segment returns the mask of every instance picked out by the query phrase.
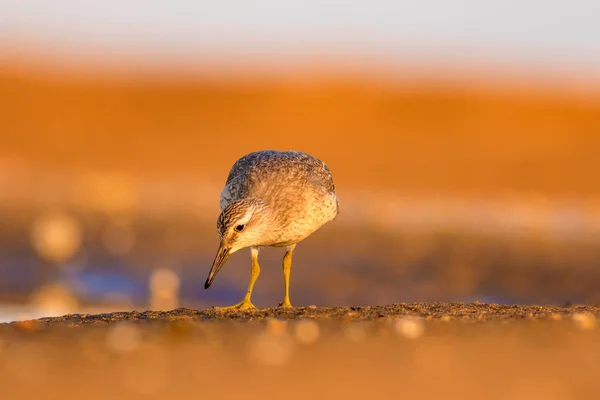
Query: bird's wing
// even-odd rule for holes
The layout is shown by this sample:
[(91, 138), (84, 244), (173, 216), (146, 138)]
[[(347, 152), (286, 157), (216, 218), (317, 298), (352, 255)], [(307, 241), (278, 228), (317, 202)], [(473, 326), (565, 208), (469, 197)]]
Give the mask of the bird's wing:
[(322, 188), (328, 193), (335, 194), (335, 187), (330, 169), (328, 167), (323, 161), (311, 156), (301, 153), (304, 156), (301, 161), (305, 164), (310, 166), (309, 168), (312, 170), (311, 179), (316, 186)]
[(223, 210), (232, 203), (246, 196), (248, 188), (248, 180), (247, 173), (255, 157), (254, 153), (251, 153), (237, 160), (232, 167), (228, 175), (225, 186), (221, 192), (220, 197), (220, 208)]
[(322, 167), (323, 165), (323, 170), (321, 174), (323, 181), (324, 185), (328, 192), (333, 193), (335, 193), (335, 186), (331, 172), (327, 165), (323, 162), (321, 161)]
[[(220, 197), (220, 206), (222, 210), (232, 203), (248, 196), (249, 191), (256, 189), (256, 182), (267, 180), (273, 174), (278, 177), (287, 169), (313, 170), (309, 175), (309, 180), (316, 187), (335, 197), (335, 187), (331, 172), (325, 163), (314, 157), (299, 151), (280, 152), (267, 150), (247, 154), (235, 162), (230, 171)], [(285, 180), (278, 183), (285, 184)]]

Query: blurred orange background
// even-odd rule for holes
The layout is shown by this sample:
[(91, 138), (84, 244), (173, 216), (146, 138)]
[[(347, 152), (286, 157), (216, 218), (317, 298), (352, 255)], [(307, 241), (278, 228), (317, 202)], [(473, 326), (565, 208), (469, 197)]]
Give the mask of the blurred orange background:
[[(0, 60), (0, 219), (0, 300), (29, 307), (18, 312), (54, 313), (96, 307), (111, 309), (188, 306), (201, 307), (233, 301), (243, 293), (249, 272), (248, 255), (235, 254), (209, 292), (201, 288), (218, 242), (215, 230), (219, 194), (230, 167), (242, 155), (261, 149), (300, 149), (324, 160), (334, 173), (342, 214), (300, 246), (292, 275), (292, 291), (298, 305), (371, 304), (421, 300), (474, 300), (551, 303), (600, 301), (595, 289), (600, 281), (596, 241), (600, 232), (600, 198), (596, 172), (600, 170), (600, 82), (595, 79), (597, 69), (505, 68), (493, 60), (482, 66), (467, 62), (406, 61), (401, 65), (357, 52), (342, 56), (317, 50), (309, 57), (255, 53), (237, 57), (164, 55), (179, 60), (152, 68), (161, 51), (149, 59), (117, 52), (67, 51), (57, 43), (28, 42), (15, 34), (2, 40), (7, 50)], [(275, 305), (282, 291), (279, 253), (275, 250), (260, 255), (266, 268), (256, 288), (256, 305)]]

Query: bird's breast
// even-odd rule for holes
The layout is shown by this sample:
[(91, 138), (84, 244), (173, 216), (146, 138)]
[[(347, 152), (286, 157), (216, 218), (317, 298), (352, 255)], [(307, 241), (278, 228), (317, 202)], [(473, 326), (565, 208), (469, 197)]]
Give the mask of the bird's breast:
[(280, 214), (279, 223), (270, 246), (287, 246), (301, 241), (316, 231), (326, 223), (333, 220), (337, 215), (337, 199), (333, 193), (332, 195), (316, 197), (307, 196), (301, 201), (296, 200), (294, 205), (289, 205), (285, 208), (286, 212)]

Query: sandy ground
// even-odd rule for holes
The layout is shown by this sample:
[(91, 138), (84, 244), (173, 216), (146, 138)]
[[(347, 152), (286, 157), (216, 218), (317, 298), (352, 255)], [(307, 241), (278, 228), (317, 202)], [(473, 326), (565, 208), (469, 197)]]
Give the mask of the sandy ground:
[(550, 307), (449, 303), (413, 303), (379, 307), (297, 308), (290, 310), (263, 309), (245, 312), (179, 309), (167, 312), (155, 311), (93, 315), (73, 315), (0, 325), (0, 385), (3, 399), (55, 399), (78, 398), (92, 399), (183, 398), (305, 398), (312, 395), (322, 398), (568, 399), (599, 398), (600, 388), (597, 372), (600, 365), (600, 330), (597, 326), (600, 308), (586, 306)]
[(422, 318), (426, 320), (492, 321), (502, 321), (555, 319), (588, 312), (594, 314), (600, 313), (600, 308), (589, 306), (554, 307), (544, 306), (512, 306), (478, 303), (408, 303), (383, 306), (327, 307), (297, 307), (290, 309), (269, 308), (237, 311), (209, 309), (205, 310), (197, 310), (180, 308), (172, 311), (118, 312), (98, 315), (72, 314), (60, 317), (44, 318), (30, 322), (41, 329), (48, 327), (63, 326), (71, 327), (128, 321), (163, 321), (167, 322), (188, 321), (202, 322), (227, 321), (259, 321), (271, 318), (284, 320), (309, 319), (360, 321), (395, 318), (409, 316)]

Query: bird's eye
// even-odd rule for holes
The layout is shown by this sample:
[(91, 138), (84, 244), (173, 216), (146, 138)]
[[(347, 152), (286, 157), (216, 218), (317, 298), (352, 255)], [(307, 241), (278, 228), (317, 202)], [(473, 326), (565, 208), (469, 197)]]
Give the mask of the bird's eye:
[(244, 229), (245, 225), (237, 225), (235, 228), (235, 229), (237, 232), (241, 232)]

